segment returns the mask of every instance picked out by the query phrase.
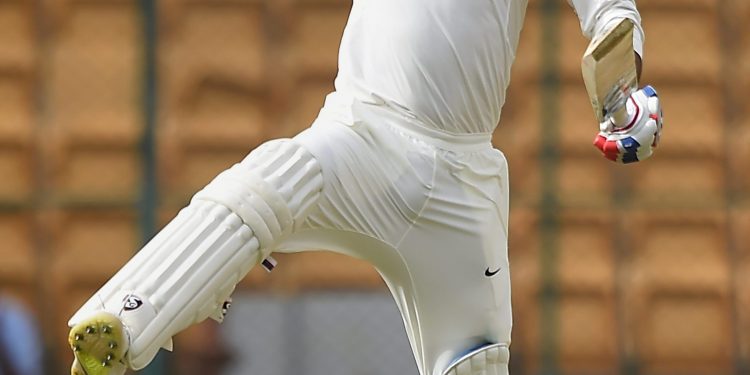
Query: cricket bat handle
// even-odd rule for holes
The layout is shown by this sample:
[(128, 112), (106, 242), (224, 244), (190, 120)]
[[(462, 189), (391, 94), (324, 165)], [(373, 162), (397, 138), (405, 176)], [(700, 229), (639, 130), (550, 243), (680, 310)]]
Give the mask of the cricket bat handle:
[(623, 105), (612, 113), (612, 119), (614, 123), (615, 127), (622, 127), (627, 125), (630, 121), (630, 117), (627, 110), (626, 105)]

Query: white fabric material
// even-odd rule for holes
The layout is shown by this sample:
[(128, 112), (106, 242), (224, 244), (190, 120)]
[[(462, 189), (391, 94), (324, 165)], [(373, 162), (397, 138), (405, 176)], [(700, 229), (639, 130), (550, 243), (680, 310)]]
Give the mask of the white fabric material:
[(583, 33), (587, 38), (592, 39), (602, 34), (615, 25), (623, 19), (629, 19), (633, 21), (635, 26), (633, 36), (634, 51), (643, 58), (644, 32), (641, 23), (641, 18), (636, 6), (635, 0), (569, 0), (578, 15)]
[(507, 345), (498, 344), (486, 346), (475, 350), (457, 359), (449, 368), (444, 371), (442, 375), (508, 375), (508, 366), (510, 354)]
[(345, 29), (339, 54), (339, 72), (336, 82), (336, 90), (340, 94), (367, 102), (383, 101), (394, 108), (414, 117), (421, 125), (456, 134), (475, 133), (491, 133), (497, 125), (510, 77), (510, 71), (524, 18), (527, 0), (496, 0), (476, 1), (454, 0), (354, 0), (350, 17)]
[(510, 278), (507, 254), (508, 188), (507, 164), (503, 154), (491, 147), (490, 138), (473, 135), (457, 136), (427, 132), (418, 125), (382, 106), (356, 103), (348, 108), (338, 108), (335, 102), (328, 102), (313, 126), (294, 138), (319, 160), (325, 179), (323, 196), (304, 224), (277, 247), (276, 251), (291, 252), (313, 249), (327, 249), (363, 259), (373, 265), (383, 277), (399, 307), (421, 375), (439, 375), (462, 350), (487, 342), (509, 344), (512, 323), (510, 303)]
[(150, 362), (162, 346), (170, 347), (172, 335), (213, 315), (221, 314), (225, 303), (236, 285), (252, 267), (268, 255), (275, 243), (292, 231), (296, 220), (302, 221), (304, 214), (318, 199), (323, 184), (319, 166), (313, 157), (293, 141), (279, 140), (271, 142), (251, 153), (245, 160), (224, 172), (194, 197), (190, 205), (185, 208), (75, 314), (69, 322), (70, 327), (98, 310), (105, 310), (119, 316), (127, 328), (130, 339), (129, 364), (132, 369), (141, 369)]
[[(360, 101), (387, 105), (392, 109), (410, 117), (420, 125), (453, 134), (491, 134), (498, 124), (526, 10), (527, 0), (496, 0), (476, 1), (454, 0), (354, 0), (350, 17), (345, 29), (339, 53), (339, 72), (336, 82), (336, 94)], [(580, 19), (583, 32), (590, 39), (624, 17), (635, 21), (634, 45), (637, 52), (643, 56), (643, 32), (634, 0), (572, 0)]]

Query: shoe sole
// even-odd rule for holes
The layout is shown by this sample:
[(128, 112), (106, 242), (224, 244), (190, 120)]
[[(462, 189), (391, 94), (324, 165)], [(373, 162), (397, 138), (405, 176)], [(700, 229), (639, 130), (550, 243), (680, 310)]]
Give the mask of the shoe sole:
[(124, 356), (127, 351), (124, 327), (117, 317), (109, 313), (100, 312), (75, 325), (70, 331), (68, 340), (77, 362), (71, 370), (71, 375), (112, 375), (124, 373), (125, 363)]

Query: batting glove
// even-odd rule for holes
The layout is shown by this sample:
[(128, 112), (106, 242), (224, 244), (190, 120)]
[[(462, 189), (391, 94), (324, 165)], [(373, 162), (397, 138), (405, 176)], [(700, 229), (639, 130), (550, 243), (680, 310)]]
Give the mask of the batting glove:
[(627, 164), (644, 160), (651, 156), (659, 141), (663, 123), (663, 114), (658, 95), (655, 89), (649, 85), (634, 92), (628, 99), (626, 105), (629, 120), (624, 124), (615, 124), (612, 116), (600, 125), (600, 131), (594, 140), (594, 146), (602, 152), (606, 158), (613, 161)]

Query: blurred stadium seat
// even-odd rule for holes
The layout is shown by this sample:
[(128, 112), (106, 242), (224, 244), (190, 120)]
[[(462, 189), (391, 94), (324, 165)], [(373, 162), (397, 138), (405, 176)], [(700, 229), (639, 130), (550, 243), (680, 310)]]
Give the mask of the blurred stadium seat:
[(726, 222), (721, 212), (687, 212), (679, 213), (650, 214), (640, 213), (629, 216), (629, 233), (632, 237), (628, 247), (630, 252), (628, 299), (634, 309), (636, 351), (647, 373), (714, 374), (730, 374), (732, 363), (732, 347), (730, 275), (730, 263), (726, 240)]
[(165, 29), (160, 35), (158, 54), (160, 80), (160, 126), (158, 130), (159, 154), (159, 165), (161, 169), (161, 195), (166, 203), (172, 205), (186, 203), (188, 198), (212, 179), (215, 175), (239, 161), (263, 139), (271, 126), (268, 122), (267, 71), (273, 66), (266, 58), (268, 53), (266, 15), (262, 1), (229, 1), (174, 1), (165, 3), (161, 16)]
[(530, 81), (538, 81), (541, 58), (541, 29), (542, 17), (539, 10), (538, 1), (530, 1), (527, 10), (523, 30), (520, 37), (518, 50), (516, 52), (516, 58), (512, 70), (512, 78), (511, 82), (514, 86), (519, 81), (525, 84)]
[(727, 300), (714, 296), (676, 296), (668, 294), (655, 294), (646, 302), (649, 308), (641, 310), (638, 316), (637, 343), (636, 349), (640, 355), (640, 360), (646, 373), (655, 374), (732, 374), (732, 329)]
[(296, 66), (301, 76), (317, 76), (331, 81), (337, 70), (338, 49), (343, 29), (349, 14), (349, 6), (342, 6), (347, 2), (337, 1), (305, 1), (296, 7), (297, 16), (293, 34), (294, 38), (292, 49), (297, 62)]
[(36, 300), (34, 294), (37, 283), (36, 278), (39, 269), (36, 259), (36, 252), (37, 244), (35, 243), (33, 218), (31, 212), (23, 210), (6, 210), (0, 211), (0, 236), (3, 240), (3, 245), (0, 249), (0, 292), (9, 293), (22, 300), (28, 306), (37, 307)]
[(513, 288), (513, 312), (515, 328), (512, 335), (514, 349), (513, 362), (520, 363), (515, 366), (521, 368), (526, 372), (531, 373), (538, 368), (540, 351), (540, 309), (539, 296), (541, 292), (541, 276), (540, 240), (538, 235), (540, 231), (539, 215), (535, 210), (518, 207), (511, 216), (509, 225), (515, 231), (510, 234), (508, 249), (510, 263), (512, 267), (511, 276)]
[(35, 105), (33, 89), (37, 70), (36, 55), (35, 25), (32, 17), (34, 5), (23, 1), (7, 1), (0, 4), (0, 88), (0, 174), (14, 177), (5, 179), (4, 183), (0, 185), (0, 202), (19, 204), (29, 199), (33, 191), (34, 179), (33, 169), (34, 165), (34, 128), (35, 124), (34, 113)]
[(557, 246), (559, 250), (556, 263), (558, 269), (556, 286), (560, 289), (559, 311), (558, 315), (559, 333), (557, 345), (559, 352), (562, 373), (583, 374), (601, 374), (614, 373), (619, 360), (619, 339), (617, 323), (617, 303), (615, 289), (615, 275), (614, 222), (612, 216), (594, 211), (588, 214), (584, 208), (566, 212), (561, 217)]
[(143, 127), (139, 98), (141, 93), (140, 40), (139, 18), (137, 5), (128, 1), (96, 2), (71, 1), (59, 4), (52, 29), (54, 40), (50, 47), (42, 77), (46, 82), (44, 100), (47, 113), (43, 124), (47, 130), (43, 142), (47, 176), (52, 186), (52, 193), (57, 200), (64, 202), (134, 202), (139, 185), (139, 152), (137, 145), (142, 135)]
[(678, 293), (727, 296), (729, 292), (729, 261), (727, 251), (726, 219), (721, 211), (691, 211), (658, 213), (652, 211), (634, 213), (628, 219), (628, 231), (630, 238), (629, 252), (632, 260), (632, 274), (633, 282), (647, 289)]
[(632, 202), (642, 207), (654, 206), (659, 207), (720, 207), (725, 202), (726, 176), (721, 160), (702, 157), (672, 157), (664, 155), (649, 160), (632, 168), (622, 168), (617, 172), (628, 176), (622, 181), (628, 181), (626, 188), (632, 193)]
[(67, 336), (67, 321), (78, 308), (131, 257), (140, 243), (140, 234), (135, 211), (130, 209), (95, 207), (59, 210), (49, 213), (45, 228), (50, 245), (47, 261), (50, 267), (45, 282), (46, 288), (50, 294), (47, 298), (51, 306), (56, 306), (55, 310), (48, 313), (53, 328), (55, 345), (61, 358), (72, 359), (65, 340)]
[(658, 87), (666, 83), (681, 85), (691, 84), (708, 85), (716, 85), (720, 82), (721, 54), (719, 40), (719, 22), (714, 8), (672, 7), (665, 9), (656, 7), (651, 11), (647, 5), (644, 12), (643, 27), (652, 36), (647, 39), (644, 55), (644, 78)]
[(0, 4), (0, 45), (4, 46), (0, 54), (0, 70), (6, 71), (23, 72), (31, 72), (34, 70), (37, 51), (35, 32), (36, 25), (33, 17), (32, 17), (35, 7), (32, 2), (20, 0), (14, 1), (5, 1)]
[(620, 358), (617, 319), (617, 306), (613, 295), (606, 296), (586, 293), (566, 293), (560, 298), (558, 315), (559, 327), (557, 346), (559, 353), (560, 369), (562, 374), (586, 374), (596, 375), (617, 374), (617, 368)]
[(734, 217), (735, 249), (736, 253), (734, 258), (737, 262), (734, 267), (736, 277), (734, 281), (736, 298), (736, 304), (735, 308), (737, 312), (739, 326), (735, 328), (740, 340), (740, 355), (744, 358), (750, 358), (750, 208), (746, 206), (742, 210), (738, 210)]
[(577, 156), (573, 154), (564, 154), (558, 160), (556, 179), (556, 193), (559, 204), (563, 207), (574, 207), (580, 209), (609, 207), (612, 202), (612, 192), (615, 188), (616, 182), (613, 177), (612, 167), (615, 167), (610, 162), (599, 155), (592, 146), (588, 156)]

